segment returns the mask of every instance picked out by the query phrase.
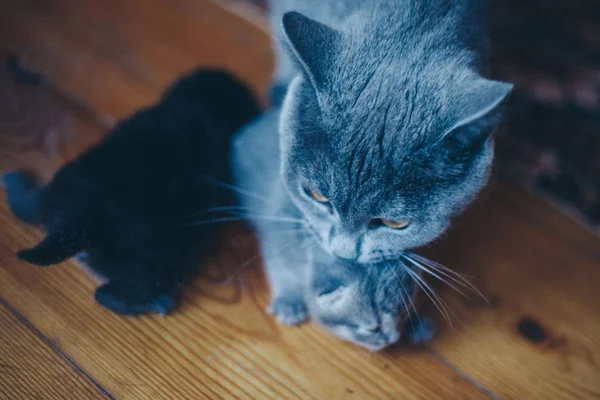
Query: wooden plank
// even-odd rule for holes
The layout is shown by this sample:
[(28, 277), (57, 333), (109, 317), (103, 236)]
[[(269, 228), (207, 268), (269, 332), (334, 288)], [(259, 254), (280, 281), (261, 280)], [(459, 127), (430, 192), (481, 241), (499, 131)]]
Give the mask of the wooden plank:
[[(16, 224), (5, 209), (0, 209), (0, 263), (1, 292), (46, 334), (60, 338), (61, 348), (120, 398), (184, 397), (333, 398), (477, 398), (486, 397), (459, 375), (465, 373), (505, 398), (594, 398), (597, 392), (598, 317), (592, 313), (599, 305), (592, 283), (597, 282), (598, 240), (535, 199), (497, 185), (472, 212), (459, 221), (448, 240), (435, 249), (434, 258), (474, 276), (495, 307), (487, 308), (478, 303), (467, 303), (443, 288), (441, 293), (455, 312), (455, 330), (444, 329), (431, 354), (397, 349), (373, 356), (336, 340), (312, 327), (281, 328), (262, 312), (267, 302), (266, 285), (258, 270), (247, 269), (235, 284), (221, 285), (202, 277), (187, 293), (180, 313), (164, 319), (150, 317), (124, 319), (102, 312), (90, 300), (94, 285), (78, 270), (65, 266), (42, 271), (16, 262), (11, 252), (32, 242), (36, 232)], [(0, 17), (0, 45), (24, 53), (27, 59), (43, 69), (67, 92), (91, 104), (101, 114), (119, 117), (154, 99), (165, 83), (198, 61), (225, 64), (257, 87), (265, 82), (271, 69), (267, 38), (248, 24), (220, 11), (212, 2), (177, 0), (172, 7), (155, 0), (144, 1), (144, 8), (131, 1), (105, 9), (99, 0), (83, 4), (63, 0), (11, 2), (0, 0), (4, 12)], [(239, 250), (240, 233), (231, 233), (239, 258), (228, 247), (212, 265), (230, 270), (251, 256), (254, 250)], [(545, 339), (536, 344), (514, 333), (525, 315), (546, 329)], [(86, 118), (76, 117), (75, 122), (80, 141), (98, 137), (102, 131)], [(0, 167), (35, 164), (29, 156), (2, 153)], [(456, 374), (442, 360), (460, 368)], [(61, 159), (71, 157), (74, 151), (68, 151)]]
[(62, 356), (56, 352), (46, 339), (40, 336), (34, 331), (0, 299), (0, 365), (0, 399), (96, 399), (109, 398), (89, 378), (81, 373)]
[(99, 113), (118, 118), (128, 115), (139, 106), (153, 102), (166, 85), (178, 75), (199, 65), (219, 66), (231, 70), (256, 88), (263, 88), (270, 77), (272, 61), (269, 39), (264, 31), (209, 1), (178, 0), (168, 3), (158, 0), (138, 1), (90, 1), (85, 4), (70, 0), (51, 1), (47, 0), (28, 0), (20, 1), (0, 0), (0, 43), (3, 47), (24, 55), (29, 64), (40, 67), (68, 93), (91, 104)]
[[(597, 312), (600, 307), (600, 258), (598, 250), (600, 241), (562, 215), (534, 198), (499, 185), (457, 222), (448, 238), (436, 246), (430, 257), (473, 277), (473, 281), (492, 303), (489, 308), (481, 301), (467, 301), (447, 287), (441, 288), (440, 293), (454, 312), (455, 330), (445, 329), (431, 347), (443, 357), (502, 398), (513, 399), (600, 399), (600, 319)], [(562, 236), (561, 227), (565, 227), (568, 237)]]

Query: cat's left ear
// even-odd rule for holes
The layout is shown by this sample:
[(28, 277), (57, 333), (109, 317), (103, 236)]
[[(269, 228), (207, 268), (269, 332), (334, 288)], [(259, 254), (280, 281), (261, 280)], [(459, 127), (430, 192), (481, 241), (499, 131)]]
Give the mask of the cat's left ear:
[(342, 40), (342, 35), (339, 31), (321, 23), (311, 19), (298, 12), (292, 11), (284, 14), (282, 20), (282, 25), (284, 36), (294, 57), (311, 81), (316, 90), (320, 90), (327, 83), (328, 77), (328, 71), (333, 63)]
[(485, 129), (485, 125), (490, 125), (496, 122), (494, 117), (496, 116), (500, 106), (513, 89), (513, 84), (498, 81), (490, 80), (479, 77), (477, 79), (470, 81), (467, 88), (462, 88), (460, 92), (453, 100), (453, 123), (443, 136), (445, 137), (465, 128), (472, 124), (477, 125), (483, 129), (474, 129), (485, 136), (489, 136), (489, 129)]

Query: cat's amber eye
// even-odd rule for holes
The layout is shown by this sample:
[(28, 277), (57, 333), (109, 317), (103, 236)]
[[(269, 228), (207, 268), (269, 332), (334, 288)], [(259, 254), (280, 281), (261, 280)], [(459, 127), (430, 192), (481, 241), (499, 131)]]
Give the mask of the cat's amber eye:
[(328, 203), (329, 201), (329, 200), (318, 192), (313, 190), (307, 190), (307, 192), (312, 198), (321, 203)]
[(407, 227), (410, 223), (410, 220), (406, 220), (394, 221), (386, 219), (381, 219), (381, 223), (386, 226), (392, 229), (403, 229)]

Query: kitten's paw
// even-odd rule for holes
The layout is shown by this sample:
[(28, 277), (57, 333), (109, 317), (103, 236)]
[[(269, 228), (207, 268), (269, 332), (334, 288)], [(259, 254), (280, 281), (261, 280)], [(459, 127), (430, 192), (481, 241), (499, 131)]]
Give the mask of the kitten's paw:
[(74, 258), (75, 260), (90, 277), (95, 280), (99, 283), (105, 283), (110, 280), (106, 276), (99, 272), (94, 268), (93, 264), (89, 255), (85, 250), (76, 254)]
[(276, 317), (279, 323), (286, 325), (296, 325), (306, 321), (308, 318), (308, 310), (302, 298), (298, 297), (276, 297), (272, 302), (268, 309), (268, 312)]
[(75, 255), (75, 257), (74, 257), (77, 262), (87, 267), (91, 267), (90, 259), (89, 255), (86, 251), (82, 251)]
[(175, 306), (175, 301), (174, 296), (167, 294), (158, 294), (154, 293), (146, 286), (134, 283), (116, 281), (104, 285), (97, 289), (95, 294), (95, 298), (98, 303), (109, 310), (121, 315), (136, 315), (150, 313), (157, 313), (163, 315), (168, 314)]

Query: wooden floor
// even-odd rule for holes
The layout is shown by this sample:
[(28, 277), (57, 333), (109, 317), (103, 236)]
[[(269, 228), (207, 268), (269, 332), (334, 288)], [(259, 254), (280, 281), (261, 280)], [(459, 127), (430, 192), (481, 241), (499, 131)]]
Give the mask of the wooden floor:
[[(477, 399), (600, 399), (600, 240), (538, 200), (505, 183), (495, 182), (447, 236), (427, 250), (429, 256), (470, 276), (492, 303), (466, 300), (442, 286), (437, 287), (453, 312), (454, 329), (440, 321), (440, 335), (424, 350), (399, 346), (375, 355), (334, 339), (314, 326), (280, 327), (264, 310), (270, 298), (259, 264), (253, 265), (235, 275), (230, 272), (256, 253), (252, 237), (240, 227), (232, 227), (207, 271), (185, 292), (181, 308), (170, 317), (121, 318), (103, 310), (91, 300), (95, 283), (73, 263), (40, 270), (15, 260), (14, 251), (33, 243), (41, 234), (14, 221), (0, 197), (0, 399), (80, 399), (107, 398), (130, 399)], [(268, 80), (273, 63), (266, 29), (213, 1), (201, 0), (0, 0), (0, 53), (20, 55), (28, 66), (43, 72), (51, 82), (38, 88), (13, 82), (2, 67), (0, 85), (0, 171), (24, 166), (48, 177), (56, 167), (98, 139), (113, 121), (154, 100), (169, 81), (197, 64), (226, 66), (261, 91)], [(56, 152), (56, 141), (66, 140)]]

